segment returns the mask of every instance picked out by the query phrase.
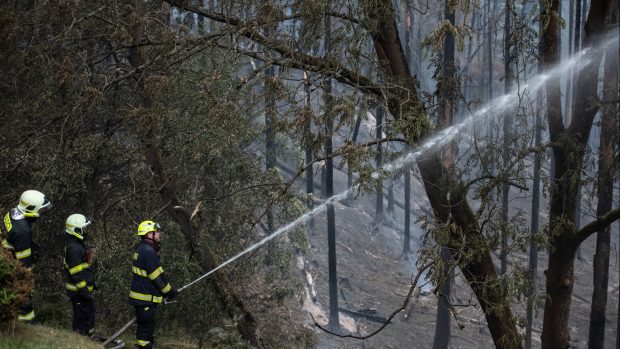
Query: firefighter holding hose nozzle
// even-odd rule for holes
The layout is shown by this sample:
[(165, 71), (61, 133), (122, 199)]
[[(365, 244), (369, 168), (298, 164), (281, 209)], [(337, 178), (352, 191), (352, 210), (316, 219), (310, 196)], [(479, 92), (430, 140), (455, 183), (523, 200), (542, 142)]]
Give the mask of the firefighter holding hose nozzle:
[(138, 245), (132, 259), (133, 263), (132, 269), (133, 277), (130, 289), (129, 298), (130, 305), (134, 306), (137, 320), (136, 343), (136, 348), (153, 348), (154, 340), (155, 318), (157, 306), (165, 299), (170, 300), (176, 297), (177, 293), (166, 280), (159, 256), (160, 246), (161, 226), (152, 220), (142, 221), (138, 227), (137, 235), (142, 239)]

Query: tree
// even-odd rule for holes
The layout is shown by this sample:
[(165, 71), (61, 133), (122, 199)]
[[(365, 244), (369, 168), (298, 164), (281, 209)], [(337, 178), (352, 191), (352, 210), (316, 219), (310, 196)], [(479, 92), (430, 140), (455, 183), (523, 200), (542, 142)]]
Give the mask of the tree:
[[(601, 130), (597, 179), (597, 204), (596, 215), (601, 216), (612, 210), (613, 180), (615, 172), (614, 163), (614, 143), (618, 138), (618, 131), (617, 117), (618, 113), (617, 102), (612, 102), (618, 95), (618, 72), (617, 68), (618, 56), (618, 50), (609, 47), (605, 53), (603, 85), (603, 95), (601, 111)], [(593, 287), (589, 334), (589, 348), (604, 348), (607, 297), (609, 273), (610, 242), (610, 228), (609, 226), (597, 232), (596, 250), (593, 262)]]
[[(549, 226), (549, 263), (546, 273), (546, 290), (548, 297), (545, 302), (542, 338), (542, 348), (557, 348), (570, 346), (570, 335), (568, 323), (574, 278), (574, 258), (578, 247), (588, 236), (618, 218), (619, 210), (606, 213), (593, 222), (576, 231), (574, 227), (578, 184), (580, 179), (584, 150), (597, 109), (592, 103), (596, 98), (598, 72), (601, 56), (596, 49), (596, 43), (604, 32), (609, 19), (612, 1), (594, 0), (591, 6), (585, 28), (584, 47), (594, 48), (589, 57), (591, 63), (580, 71), (577, 77), (572, 119), (568, 127), (563, 125), (559, 79), (553, 79), (546, 85), (547, 103), (547, 114), (549, 126), (550, 139), (553, 144), (553, 159), (555, 171), (552, 181)], [(558, 62), (558, 20), (556, 15), (559, 7), (559, 1), (555, 0), (550, 3), (541, 1), (541, 20), (547, 25), (543, 27), (542, 40), (542, 59), (545, 70)]]
[[(452, 33), (448, 32), (445, 36), (443, 45), (442, 64), (440, 70), (441, 79), (439, 83), (438, 91), (441, 107), (439, 114), (439, 122), (442, 128), (450, 127), (454, 122), (454, 117), (455, 103), (457, 91), (460, 91), (460, 86), (457, 80), (455, 61), (455, 39)], [(441, 256), (443, 264), (443, 279), (439, 287), (438, 301), (435, 332), (433, 347), (435, 349), (448, 348), (450, 344), (451, 330), (450, 325), (451, 307), (452, 281), (452, 255), (448, 246), (441, 246)], [(450, 143), (444, 147), (442, 157), (444, 169), (449, 172), (454, 173), (455, 159), (455, 145)], [(455, 9), (451, 3), (446, 0), (444, 4), (444, 18), (450, 25), (455, 26)], [(450, 224), (449, 220), (445, 221), (439, 221), (440, 224)]]
[[(383, 90), (373, 81), (340, 65), (337, 61), (326, 58), (318, 58), (303, 54), (278, 41), (266, 38), (250, 28), (245, 28), (241, 31), (242, 35), (278, 53), (283, 57), (279, 64), (292, 68), (310, 69), (323, 73), (337, 71), (332, 77), (341, 82), (357, 86), (361, 92), (373, 94), (384, 94), (389, 112), (396, 120), (400, 131), (412, 142), (429, 132), (429, 125), (424, 106), (417, 96), (417, 83), (414, 77), (410, 74), (398, 35), (394, 11), (391, 4), (374, 3), (362, 4), (362, 11), (368, 14), (368, 31), (373, 41), (375, 52), (379, 66), (384, 73), (385, 86), (395, 86)], [(447, 221), (449, 215), (457, 228), (450, 232), (450, 240), (448, 244), (458, 265), (474, 291), (486, 316), (490, 331), (497, 346), (501, 348), (510, 348), (518, 346), (519, 338), (507, 299), (501, 289), (488, 248), (481, 235), (477, 220), (466, 199), (463, 186), (453, 185), (450, 195), (443, 195), (436, 188), (442, 187), (441, 182), (450, 179), (441, 171), (442, 166), (437, 154), (433, 153), (420, 160), (419, 166), (433, 210), (440, 221)], [(171, 4), (184, 10), (198, 13), (231, 26), (241, 26), (241, 21), (234, 16), (211, 12), (184, 1), (170, 1)], [(476, 258), (470, 258), (471, 254), (464, 255), (463, 251), (477, 251)]]

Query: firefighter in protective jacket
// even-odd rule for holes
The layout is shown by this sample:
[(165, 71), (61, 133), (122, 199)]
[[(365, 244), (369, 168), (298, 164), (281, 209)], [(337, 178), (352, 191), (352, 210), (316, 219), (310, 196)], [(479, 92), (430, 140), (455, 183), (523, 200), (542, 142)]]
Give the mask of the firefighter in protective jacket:
[[(27, 190), (20, 195), (20, 200), (16, 208), (14, 208), (4, 216), (2, 239), (2, 246), (12, 252), (15, 258), (29, 268), (33, 268), (38, 250), (38, 245), (32, 241), (32, 225), (43, 212), (51, 207), (51, 204), (44, 194), (35, 190)], [(19, 309), (18, 316), (18, 321), (32, 321), (35, 317), (35, 313), (30, 296), (27, 302)]]
[(133, 264), (132, 268), (133, 278), (130, 289), (129, 298), (129, 303), (135, 307), (137, 321), (136, 340), (136, 347), (141, 348), (152, 348), (154, 341), (155, 317), (157, 305), (161, 303), (164, 299), (171, 299), (175, 298), (177, 293), (167, 281), (159, 257), (161, 228), (159, 224), (153, 221), (145, 221), (139, 224), (137, 235), (142, 238), (133, 255)]
[(80, 334), (93, 337), (95, 318), (95, 306), (93, 297), (94, 283), (94, 273), (92, 269), (92, 255), (90, 249), (87, 248), (84, 242), (85, 234), (85, 228), (92, 222), (81, 214), (71, 214), (66, 221), (65, 232), (67, 233), (66, 240), (64, 267), (67, 281), (65, 285), (66, 290), (72, 304), (73, 317), (72, 320), (72, 330)]

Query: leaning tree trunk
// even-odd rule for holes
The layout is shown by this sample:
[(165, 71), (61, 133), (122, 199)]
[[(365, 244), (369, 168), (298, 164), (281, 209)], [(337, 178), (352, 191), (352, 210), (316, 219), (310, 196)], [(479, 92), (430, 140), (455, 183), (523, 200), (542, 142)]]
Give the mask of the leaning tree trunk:
[[(542, 342), (542, 348), (566, 348), (570, 346), (569, 318), (574, 278), (574, 259), (576, 250), (585, 237), (583, 233), (575, 232), (574, 225), (577, 191), (585, 148), (597, 109), (593, 102), (597, 97), (597, 83), (600, 60), (600, 54), (594, 50), (589, 53), (590, 64), (578, 72), (574, 102), (573, 117), (569, 126), (565, 128), (562, 120), (559, 79), (553, 78), (547, 85), (547, 103), (550, 140), (553, 144), (555, 171), (552, 181), (549, 225), (550, 225), (549, 239), (550, 243), (549, 262), (546, 274), (546, 289), (547, 297), (545, 303)], [(550, 5), (546, 0), (541, 0), (542, 12), (541, 20), (547, 24), (542, 33), (542, 60), (546, 69), (558, 62), (558, 28), (557, 13), (559, 4), (558, 0), (553, 0)], [(596, 36), (604, 32), (606, 20), (611, 8), (612, 0), (594, 0), (586, 24), (584, 47), (593, 47)]]
[[(618, 111), (613, 100), (617, 98), (618, 78), (617, 64), (618, 60), (618, 52), (614, 47), (607, 49), (605, 58), (603, 86), (603, 101), (599, 155), (599, 164), (597, 180), (597, 194), (598, 198), (597, 209), (597, 215), (601, 216), (612, 209), (614, 170), (614, 144), (618, 137), (616, 119)], [(596, 251), (593, 262), (593, 288), (589, 332), (589, 349), (604, 349), (605, 335), (605, 328), (609, 270), (610, 246), (610, 226), (597, 233)]]
[[(144, 120), (137, 132), (142, 144), (145, 160), (151, 171), (154, 184), (158, 188), (162, 202), (166, 204), (166, 211), (179, 226), (191, 249), (198, 253), (203, 270), (212, 270), (218, 266), (217, 258), (213, 251), (204, 241), (200, 234), (200, 226), (191, 222), (191, 214), (178, 197), (172, 183), (172, 178), (166, 173), (159, 149), (157, 144), (155, 131), (158, 117), (152, 109), (152, 102), (143, 84), (146, 79), (143, 77), (138, 80), (136, 95), (140, 97), (137, 103), (137, 107), (142, 113)], [(246, 307), (234, 290), (227, 276), (223, 271), (219, 270), (215, 274), (215, 287), (218, 297), (223, 303), (230, 318), (236, 320), (237, 328), (243, 338), (255, 346), (262, 348), (259, 333), (258, 325), (254, 316)], [(146, 64), (145, 47), (135, 47), (129, 49), (129, 60), (134, 69), (138, 69)], [(143, 36), (143, 30), (137, 24), (133, 36), (136, 42)]]
[[(451, 186), (458, 187), (459, 182), (455, 178), (445, 177), (441, 160), (436, 152), (419, 159), (418, 163), (427, 194), (437, 220), (444, 223), (451, 217), (458, 229), (451, 236), (451, 248), (454, 259), (471, 285), (485, 315), (491, 335), (497, 348), (520, 348), (520, 336), (508, 302), (501, 288), (488, 247), (480, 231), (476, 216), (471, 210), (464, 194), (456, 190), (448, 202), (446, 193), (439, 189), (447, 178), (451, 180)], [(398, 119), (405, 115), (425, 116), (425, 110), (417, 96), (416, 81), (410, 74), (403, 50), (400, 45), (393, 8), (385, 4), (376, 4), (376, 11), (371, 11), (372, 19), (377, 20), (378, 26), (371, 32), (379, 62), (389, 81), (400, 87), (394, 90), (389, 90), (388, 105), (391, 114)], [(474, 260), (468, 260), (454, 251), (480, 251), (480, 255)], [(414, 130), (404, 129), (405, 134), (408, 138), (415, 139)], [(465, 233), (467, 238), (463, 239)]]

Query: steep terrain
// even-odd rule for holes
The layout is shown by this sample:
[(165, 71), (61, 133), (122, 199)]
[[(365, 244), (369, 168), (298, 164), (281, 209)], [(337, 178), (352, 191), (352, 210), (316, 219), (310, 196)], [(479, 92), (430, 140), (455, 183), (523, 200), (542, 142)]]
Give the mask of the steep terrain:
[[(337, 242), (339, 293), (339, 307), (348, 309), (340, 312), (341, 325), (346, 331), (356, 334), (368, 334), (380, 326), (380, 317), (384, 318), (401, 306), (415, 272), (415, 259), (408, 261), (401, 258), (403, 240), (401, 230), (385, 225), (373, 232), (374, 196), (358, 197), (350, 206), (342, 204), (336, 204)], [(315, 303), (308, 296), (303, 307), (306, 326), (315, 330), (318, 337), (318, 348), (430, 348), (433, 341), (436, 311), (436, 297), (428, 291), (433, 287), (426, 284), (411, 302), (407, 310), (400, 313), (383, 331), (367, 340), (342, 339), (315, 328), (310, 312), (322, 326), (326, 323), (329, 305), (327, 282), (328, 278), (326, 221), (324, 213), (316, 218), (314, 235), (310, 236), (311, 248), (305, 257), (307, 270), (312, 277), (317, 295)], [(457, 275), (454, 298), (461, 306), (456, 308), (456, 318), (463, 328), (459, 329), (453, 318), (452, 325), (452, 348), (494, 348), (484, 317), (468, 286)], [(592, 284), (592, 260), (595, 248), (595, 235), (582, 244), (583, 261), (576, 260), (575, 265), (576, 280), (571, 313), (571, 329), (575, 348), (587, 348), (587, 342)], [(612, 228), (612, 245), (607, 313), (606, 348), (615, 348), (618, 301), (618, 227), (616, 222)], [(412, 187), (412, 206), (418, 215), (428, 212), (425, 194), (419, 182), (415, 181)], [(529, 199), (516, 199), (511, 202), (513, 214), (520, 210), (529, 221)], [(542, 250), (539, 254), (539, 292), (544, 292), (544, 272), (547, 262), (547, 255)], [(542, 308), (539, 308), (535, 323), (534, 346), (540, 347), (539, 337), (542, 324)], [(346, 174), (335, 172), (336, 192), (346, 189)], [(403, 211), (397, 207), (391, 226), (403, 226)], [(513, 263), (527, 264), (528, 256), (526, 252), (515, 256)], [(375, 321), (359, 316), (352, 316), (348, 310), (374, 315)], [(401, 185), (395, 185), (395, 197), (402, 202), (404, 196)], [(514, 313), (525, 318), (525, 306), (514, 306)], [(411, 246), (415, 249), (420, 246), (420, 241), (414, 238)], [(414, 233), (419, 238), (419, 227), (414, 225)], [(542, 222), (547, 217), (543, 212)]]

